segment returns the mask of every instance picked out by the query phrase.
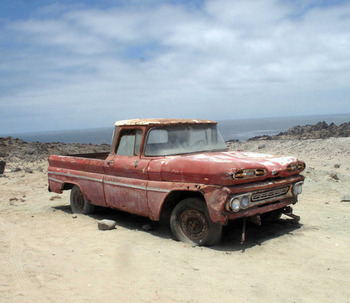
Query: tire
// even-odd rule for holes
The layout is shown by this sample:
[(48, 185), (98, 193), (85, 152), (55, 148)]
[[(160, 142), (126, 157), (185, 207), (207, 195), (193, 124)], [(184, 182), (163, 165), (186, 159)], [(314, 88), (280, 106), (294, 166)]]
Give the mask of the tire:
[(173, 236), (176, 240), (200, 246), (210, 246), (216, 244), (220, 241), (222, 232), (222, 225), (212, 222), (209, 215), (205, 202), (203, 200), (196, 198), (188, 198), (181, 201), (173, 210), (170, 219), (170, 225)]
[(283, 209), (279, 209), (266, 213), (262, 214), (261, 217), (262, 221), (264, 222), (271, 223), (276, 222), (281, 218)]
[(90, 214), (94, 212), (95, 208), (95, 206), (88, 202), (84, 197), (80, 189), (77, 185), (74, 185), (71, 191), (70, 198), (70, 205), (73, 213), (88, 214)]

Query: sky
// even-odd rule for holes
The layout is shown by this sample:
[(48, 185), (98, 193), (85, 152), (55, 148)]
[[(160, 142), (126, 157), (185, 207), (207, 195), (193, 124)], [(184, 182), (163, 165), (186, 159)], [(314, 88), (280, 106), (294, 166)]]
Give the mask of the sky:
[(113, 126), (114, 121), (135, 118), (198, 118), (218, 120), (350, 113), (350, 1), (282, 0), (187, 0), (132, 0), (126, 1), (94, 0), (0, 0), (0, 134), (104, 127)]

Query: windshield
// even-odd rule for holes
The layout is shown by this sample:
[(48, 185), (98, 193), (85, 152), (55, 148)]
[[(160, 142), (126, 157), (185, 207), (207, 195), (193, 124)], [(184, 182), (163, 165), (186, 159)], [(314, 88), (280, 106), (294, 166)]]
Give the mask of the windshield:
[(209, 151), (227, 150), (227, 147), (221, 135), (217, 129), (216, 125), (182, 125), (178, 126), (171, 126), (151, 129), (148, 134), (144, 154), (147, 156), (162, 156), (182, 154)]

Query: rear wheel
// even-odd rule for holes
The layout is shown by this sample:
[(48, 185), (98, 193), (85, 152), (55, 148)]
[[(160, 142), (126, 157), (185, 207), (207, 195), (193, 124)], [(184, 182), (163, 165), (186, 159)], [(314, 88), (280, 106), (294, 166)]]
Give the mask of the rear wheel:
[(220, 241), (222, 232), (222, 225), (212, 222), (205, 204), (202, 200), (195, 198), (189, 198), (180, 202), (173, 210), (170, 219), (170, 225), (172, 233), (175, 239), (184, 242), (191, 243), (192, 245), (209, 246), (216, 244)]
[(77, 185), (74, 185), (71, 191), (70, 199), (70, 203), (71, 207), (73, 213), (78, 213), (89, 214), (94, 212), (95, 208), (95, 206), (88, 202), (84, 197), (80, 189)]

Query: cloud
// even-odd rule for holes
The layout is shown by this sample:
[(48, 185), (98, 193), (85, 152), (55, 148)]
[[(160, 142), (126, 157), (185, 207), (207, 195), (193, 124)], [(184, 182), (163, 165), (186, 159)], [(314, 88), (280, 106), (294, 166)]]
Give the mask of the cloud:
[[(93, 7), (79, 4), (42, 7), (28, 18), (2, 21), (0, 39), (1, 55), (0, 64), (1, 132), (17, 132), (41, 130), (44, 124), (47, 130), (107, 126), (117, 119), (148, 117), (186, 117), (219, 119), (276, 116), (281, 115), (333, 113), (350, 111), (348, 99), (349, 94), (350, 60), (348, 56), (350, 48), (350, 7), (349, 3), (318, 7), (313, 2), (301, 3), (266, 0), (257, 2), (221, 1), (205, 1), (200, 7), (155, 1), (150, 4), (128, 3), (118, 6)], [(27, 126), (16, 123), (13, 115), (18, 115)]]

